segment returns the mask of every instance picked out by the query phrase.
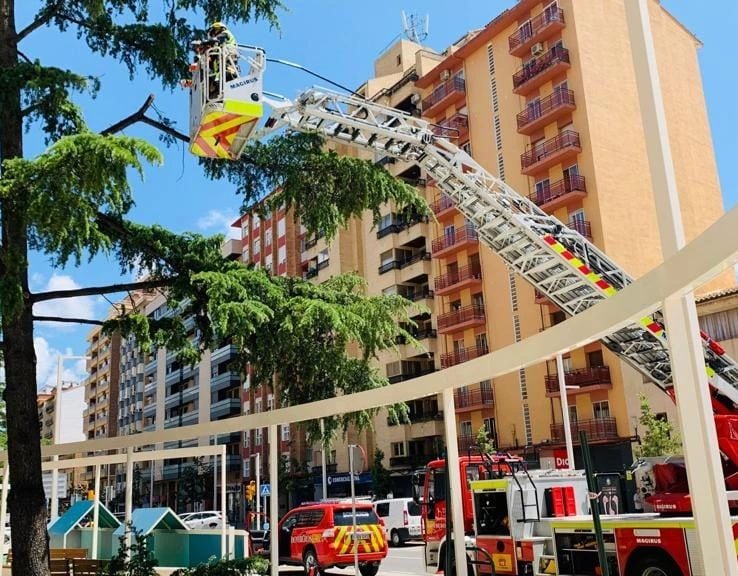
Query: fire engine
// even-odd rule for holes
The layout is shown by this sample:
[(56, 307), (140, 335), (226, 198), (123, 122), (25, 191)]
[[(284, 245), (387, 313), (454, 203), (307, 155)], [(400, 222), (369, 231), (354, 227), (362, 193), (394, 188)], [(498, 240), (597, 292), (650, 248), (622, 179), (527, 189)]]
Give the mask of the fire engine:
[[(375, 154), (375, 158), (390, 157), (420, 166), (427, 180), (443, 192), (476, 230), (480, 241), (501, 257), (508, 266), (568, 315), (577, 315), (633, 283), (633, 279), (594, 244), (487, 171), (467, 153), (445, 138), (436, 135), (430, 122), (359, 97), (316, 88), (305, 90), (294, 99), (266, 96), (261, 85), (265, 59), (262, 50), (244, 47), (253, 51), (245, 75), (219, 80), (215, 90), (209, 90), (208, 58), (218, 56), (221, 70), (227, 69), (226, 53), (205, 51), (197, 54), (191, 82), (191, 150), (195, 153), (234, 161), (242, 153), (246, 138), (284, 129), (318, 134), (330, 142), (353, 146)], [(738, 434), (732, 431), (738, 429), (738, 364), (705, 332), (695, 335), (701, 341), (728, 489), (738, 488)], [(673, 395), (670, 355), (662, 313), (655, 312), (602, 338), (601, 343), (662, 390)], [(699, 560), (689, 555), (689, 543), (694, 540), (688, 520), (664, 520), (647, 516), (636, 521), (642, 524), (629, 528), (628, 519), (618, 517), (606, 520), (613, 533), (610, 544), (613, 550), (640, 545), (639, 538), (658, 548), (670, 529), (680, 530), (687, 551), (673, 561), (680, 571), (670, 565), (644, 569), (640, 574), (653, 576), (698, 574)], [(618, 564), (632, 571), (648, 563), (653, 556), (646, 554), (633, 560), (632, 554)], [(262, 113), (262, 102), (271, 106), (271, 114), (260, 131), (254, 129)], [(586, 519), (578, 519), (571, 530), (583, 534), (591, 531)], [(685, 484), (677, 492), (684, 508), (689, 508)], [(571, 540), (574, 550), (588, 547), (586, 538)], [(570, 563), (576, 574), (588, 572), (579, 569), (580, 555)], [(557, 528), (563, 543), (565, 527)], [(632, 535), (619, 534), (616, 525)], [(465, 502), (472, 497), (466, 493), (461, 501)], [(562, 526), (574, 521), (562, 519)], [(519, 478), (520, 470), (509, 477)]]

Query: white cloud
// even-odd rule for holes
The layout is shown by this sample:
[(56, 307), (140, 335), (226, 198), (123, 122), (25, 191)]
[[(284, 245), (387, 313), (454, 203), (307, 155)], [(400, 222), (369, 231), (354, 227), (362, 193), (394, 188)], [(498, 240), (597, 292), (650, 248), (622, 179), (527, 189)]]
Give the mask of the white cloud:
[(240, 239), (240, 234), (238, 228), (231, 227), (231, 224), (238, 219), (238, 214), (231, 212), (224, 212), (214, 209), (209, 211), (206, 215), (197, 220), (197, 227), (204, 231), (225, 234), (227, 239)]
[[(96, 305), (100, 298), (91, 296), (45, 301), (34, 305), (33, 311), (36, 316), (50, 316), (70, 318), (96, 319)], [(73, 290), (81, 287), (71, 276), (53, 274), (40, 292), (60, 290)], [(74, 329), (76, 325), (59, 323), (47, 323), (55, 328), (70, 330)]]
[[(45, 338), (38, 336), (34, 338), (34, 344), (37, 360), (37, 385), (38, 389), (52, 388), (56, 386), (57, 378), (57, 368), (59, 356), (70, 356), (74, 354), (70, 347), (62, 351), (53, 348)], [(82, 382), (87, 378), (86, 363), (86, 359), (69, 359), (62, 362), (62, 382)]]

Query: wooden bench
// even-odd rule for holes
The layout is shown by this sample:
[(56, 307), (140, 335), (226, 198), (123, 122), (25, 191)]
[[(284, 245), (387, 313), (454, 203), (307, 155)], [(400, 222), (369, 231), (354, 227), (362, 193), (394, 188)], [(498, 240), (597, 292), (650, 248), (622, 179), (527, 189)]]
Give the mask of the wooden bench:
[(50, 572), (51, 576), (70, 576), (70, 565), (68, 559), (50, 559)]
[(72, 559), (73, 571), (73, 576), (97, 576), (105, 566), (106, 562), (100, 560), (80, 559)]
[[(50, 562), (57, 560), (66, 561), (74, 559), (82, 559), (87, 558), (88, 552), (86, 548), (70, 548), (56, 549), (52, 548), (49, 552), (50, 556)], [(12, 566), (12, 550), (8, 550), (7, 557), (5, 564), (8, 567)]]

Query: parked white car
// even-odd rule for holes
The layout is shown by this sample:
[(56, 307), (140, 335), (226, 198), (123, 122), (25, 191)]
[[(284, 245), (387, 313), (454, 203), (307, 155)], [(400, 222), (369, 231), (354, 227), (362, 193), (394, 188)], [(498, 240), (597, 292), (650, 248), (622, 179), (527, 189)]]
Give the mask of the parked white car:
[(395, 498), (397, 499), (379, 500), (373, 503), (378, 516), (383, 520), (388, 541), (391, 546), (399, 546), (410, 540), (421, 538), (421, 512), (420, 505), (411, 498)]
[(223, 519), (222, 513), (219, 511), (201, 511), (183, 515), (183, 522), (191, 529), (217, 529), (222, 527)]

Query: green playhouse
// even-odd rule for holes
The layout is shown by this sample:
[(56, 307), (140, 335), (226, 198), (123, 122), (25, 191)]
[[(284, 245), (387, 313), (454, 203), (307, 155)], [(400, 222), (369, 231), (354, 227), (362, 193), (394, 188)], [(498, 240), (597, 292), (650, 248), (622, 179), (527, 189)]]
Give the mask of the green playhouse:
[(122, 525), (103, 504), (98, 503), (98, 524), (96, 528), (92, 526), (95, 502), (91, 500), (84, 500), (76, 503), (49, 525), (50, 548), (85, 548), (88, 552), (88, 557), (92, 558), (93, 538), (93, 532), (97, 528), (98, 538), (98, 547), (97, 558), (104, 559), (109, 559), (113, 553), (114, 532)]
[[(212, 557), (221, 558), (222, 531), (218, 530), (190, 530), (173, 510), (167, 507), (160, 508), (140, 508), (132, 511), (131, 524), (134, 530), (147, 538), (148, 549), (152, 551), (161, 567), (192, 567), (208, 562)], [(226, 549), (230, 551), (229, 556), (237, 558), (246, 557), (248, 532), (229, 528), (226, 540)], [(126, 525), (121, 525), (114, 531), (113, 554), (120, 548), (119, 538), (125, 534)]]

